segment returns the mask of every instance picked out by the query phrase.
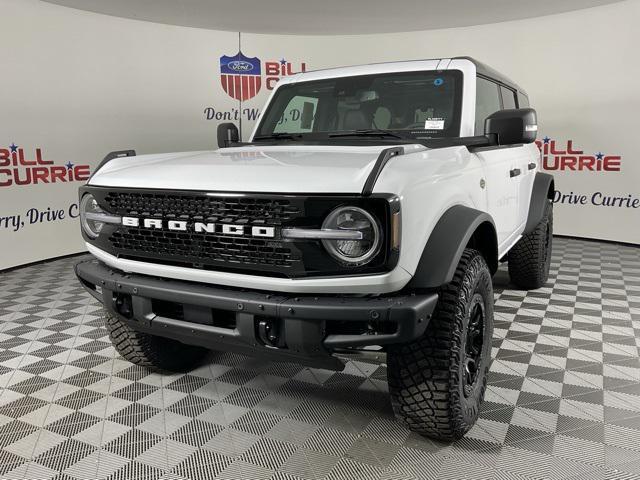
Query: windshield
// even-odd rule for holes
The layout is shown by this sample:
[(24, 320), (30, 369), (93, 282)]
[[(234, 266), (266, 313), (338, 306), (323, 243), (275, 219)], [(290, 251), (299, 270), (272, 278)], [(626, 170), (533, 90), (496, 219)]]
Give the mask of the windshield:
[(279, 137), (284, 139), (288, 133), (299, 138), (327, 138), (352, 132), (376, 135), (369, 130), (384, 130), (389, 134), (393, 132), (404, 138), (418, 137), (423, 138), (455, 137), (459, 135), (462, 85), (462, 73), (458, 71), (420, 71), (414, 72), (390, 73), (345, 77), (295, 83), (284, 85), (278, 88), (263, 117), (254, 139)]

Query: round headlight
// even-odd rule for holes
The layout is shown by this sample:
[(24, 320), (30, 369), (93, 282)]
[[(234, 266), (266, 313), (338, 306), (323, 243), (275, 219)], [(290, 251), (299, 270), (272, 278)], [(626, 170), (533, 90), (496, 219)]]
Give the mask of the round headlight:
[(341, 262), (354, 266), (365, 264), (369, 261), (378, 253), (381, 243), (381, 229), (373, 216), (363, 209), (356, 207), (338, 207), (327, 216), (321, 228), (324, 229), (361, 232), (361, 239), (355, 240), (326, 239), (321, 242), (330, 254)]
[(80, 214), (81, 224), (84, 231), (90, 238), (94, 239), (98, 237), (105, 223), (95, 218), (99, 213), (104, 215), (104, 211), (99, 206), (92, 194), (85, 194), (82, 198), (80, 204)]

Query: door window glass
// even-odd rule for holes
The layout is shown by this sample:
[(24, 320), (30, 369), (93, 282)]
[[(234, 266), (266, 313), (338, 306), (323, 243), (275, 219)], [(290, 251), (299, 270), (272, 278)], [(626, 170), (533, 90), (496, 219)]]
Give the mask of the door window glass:
[(503, 104), (503, 109), (513, 109), (517, 108), (516, 105), (516, 101), (514, 92), (506, 87), (500, 86), (502, 96)]
[(501, 109), (498, 85), (493, 82), (481, 77), (477, 77), (476, 94), (476, 106), (475, 129), (475, 135), (484, 135), (484, 127), (485, 119), (490, 115)]
[(518, 104), (519, 108), (526, 108), (530, 106), (528, 97), (520, 92), (518, 92)]

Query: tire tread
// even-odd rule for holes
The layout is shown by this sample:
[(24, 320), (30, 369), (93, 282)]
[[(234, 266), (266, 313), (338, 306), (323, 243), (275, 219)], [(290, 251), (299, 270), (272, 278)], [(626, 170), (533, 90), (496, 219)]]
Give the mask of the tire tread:
[(508, 270), (511, 281), (517, 286), (528, 290), (542, 287), (547, 282), (549, 274), (549, 267), (551, 252), (547, 252), (546, 241), (547, 229), (550, 229), (550, 234), (552, 234), (553, 224), (553, 216), (552, 203), (547, 201), (543, 218), (532, 232), (525, 234), (512, 248), (508, 254)]
[(142, 366), (154, 371), (181, 371), (191, 368), (206, 354), (207, 350), (200, 347), (183, 344), (174, 340), (157, 336), (134, 330), (119, 319), (105, 310), (105, 322), (113, 345), (121, 356), (132, 363)]
[[(468, 280), (484, 268), (486, 272), (490, 292), (492, 292), (489, 270), (481, 254), (477, 250), (465, 249), (452, 281), (439, 290), (439, 300), (426, 332), (420, 339), (410, 343), (391, 347), (388, 356), (388, 377), (392, 406), (398, 417), (413, 431), (429, 437), (444, 440), (453, 440), (462, 437), (471, 427), (476, 418), (470, 423), (463, 413), (461, 403), (459, 386), (460, 381), (459, 364), (456, 359), (463, 344), (462, 336), (465, 311), (460, 298), (467, 298), (474, 285)], [(486, 386), (486, 371), (482, 381), (482, 399)], [(491, 331), (491, 324), (486, 327)]]

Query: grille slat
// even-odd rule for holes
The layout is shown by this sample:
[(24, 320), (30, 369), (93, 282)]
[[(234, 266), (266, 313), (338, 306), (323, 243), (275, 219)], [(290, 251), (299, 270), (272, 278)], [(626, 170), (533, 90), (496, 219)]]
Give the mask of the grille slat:
[(149, 230), (133, 228), (120, 228), (110, 236), (110, 240), (114, 247), (120, 250), (129, 250), (134, 252), (163, 255), (178, 257), (182, 260), (194, 259), (200, 262), (208, 260), (228, 261), (250, 265), (272, 265), (284, 267), (290, 267), (299, 259), (290, 248), (282, 248), (280, 242), (261, 240), (252, 240), (248, 244), (246, 239), (240, 239), (211, 235), (203, 235), (184, 232), (178, 233), (159, 230)]
[(279, 225), (300, 215), (300, 209), (286, 199), (276, 199), (245, 197), (193, 196), (151, 193), (110, 192), (105, 198), (109, 211), (116, 213), (154, 217), (172, 218), (181, 217), (185, 219), (205, 218), (226, 223), (249, 224), (268, 224)]

